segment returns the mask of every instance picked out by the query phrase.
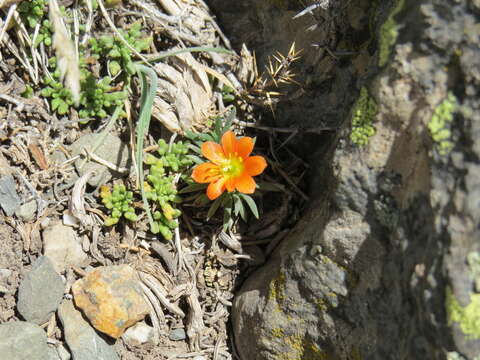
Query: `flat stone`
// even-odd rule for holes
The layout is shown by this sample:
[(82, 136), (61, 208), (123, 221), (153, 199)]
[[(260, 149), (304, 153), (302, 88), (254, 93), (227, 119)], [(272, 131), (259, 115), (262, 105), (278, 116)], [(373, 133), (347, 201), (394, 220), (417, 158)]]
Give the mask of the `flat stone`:
[(127, 265), (99, 267), (80, 280), (77, 280), (72, 286), (75, 304), (80, 308), (95, 328), (100, 331), (114, 338), (120, 337), (126, 329), (144, 318), (149, 312), (149, 307), (144, 299), (143, 294), (136, 271)]
[(122, 336), (123, 340), (130, 345), (137, 346), (146, 343), (154, 343), (154, 328), (148, 325), (142, 321), (128, 328)]
[(169, 339), (173, 341), (178, 341), (186, 339), (186, 334), (184, 329), (182, 328), (178, 328), (171, 330), (169, 334)]
[(119, 357), (115, 351), (113, 345), (109, 345), (103, 338), (99, 336), (83, 317), (81, 313), (74, 306), (72, 300), (64, 300), (59, 307), (58, 314), (64, 330), (65, 340), (72, 354), (73, 360), (91, 360), (95, 359), (102, 360), (119, 360)]
[(7, 216), (13, 215), (17, 208), (21, 205), (21, 201), (16, 190), (16, 185), (15, 180), (12, 175), (8, 175), (0, 178), (0, 205), (4, 211)]
[(47, 338), (46, 334), (40, 326), (31, 323), (19, 321), (0, 324), (0, 355), (1, 359), (10, 360), (50, 360), (48, 351)]
[(70, 360), (71, 358), (70, 352), (64, 347), (66, 346), (60, 345), (59, 345), (56, 350), (60, 358), (60, 360)]
[(35, 218), (35, 214), (37, 210), (37, 202), (36, 200), (32, 200), (22, 205), (15, 211), (15, 215), (23, 221), (25, 222), (29, 222), (34, 220)]
[(24, 319), (36, 324), (44, 324), (56, 310), (62, 299), (64, 292), (65, 286), (61, 278), (55, 270), (52, 263), (48, 257), (41, 256), (33, 263), (32, 268), (25, 276), (19, 287), (18, 296), (17, 309)]
[(54, 225), (49, 227), (43, 231), (44, 255), (50, 258), (56, 271), (59, 273), (63, 273), (67, 268), (72, 266), (83, 267), (88, 265), (88, 256), (83, 250), (82, 245), (76, 234), (75, 230), (60, 223)]
[[(100, 138), (101, 144), (95, 151), (95, 153), (103, 159), (119, 167), (128, 167), (131, 163), (129, 147), (117, 137), (109, 134), (104, 139), (102, 134), (89, 134), (81, 137), (74, 143), (71, 146), (72, 157), (79, 155), (84, 153), (84, 148), (91, 150)], [(91, 161), (86, 163), (83, 156), (75, 162), (75, 167), (81, 176), (90, 171), (91, 170), (95, 171), (95, 175), (89, 178), (88, 183), (92, 186), (99, 186), (109, 181), (113, 175), (117, 176), (121, 176), (121, 175), (98, 163)]]

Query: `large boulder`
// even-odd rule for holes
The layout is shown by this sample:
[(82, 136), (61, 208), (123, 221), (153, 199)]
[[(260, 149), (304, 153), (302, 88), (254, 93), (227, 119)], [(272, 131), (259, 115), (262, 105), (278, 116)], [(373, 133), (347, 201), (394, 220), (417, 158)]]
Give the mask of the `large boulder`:
[[(312, 202), (301, 220), (268, 261), (247, 279), (236, 298), (233, 310), (233, 325), (237, 350), (243, 360), (266, 359), (474, 359), (480, 355), (480, 260), (479, 224), (480, 220), (480, 102), (478, 98), (480, 75), (480, 29), (476, 20), (480, 7), (478, 1), (409, 0), (376, 2), (331, 0), (318, 2), (327, 5), (315, 30), (322, 46), (316, 60), (312, 49), (307, 49), (301, 68), (311, 71), (301, 79), (311, 78), (304, 97), (284, 105), (289, 111), (277, 113), (279, 122), (319, 124), (327, 117), (342, 125), (337, 137), (324, 138), (326, 144), (312, 161)], [(212, 2), (228, 32), (244, 25), (245, 31), (236, 33), (238, 42), (247, 41), (266, 55), (272, 47), (287, 45), (295, 35), (300, 44), (312, 42), (311, 33), (304, 35), (291, 18), (301, 10), (299, 3), (291, 1), (241, 2)], [(325, 55), (326, 46), (337, 58), (329, 68), (325, 67), (333, 57)], [(355, 53), (347, 58), (340, 56), (348, 50)], [(230, 22), (236, 9), (238, 22)]]

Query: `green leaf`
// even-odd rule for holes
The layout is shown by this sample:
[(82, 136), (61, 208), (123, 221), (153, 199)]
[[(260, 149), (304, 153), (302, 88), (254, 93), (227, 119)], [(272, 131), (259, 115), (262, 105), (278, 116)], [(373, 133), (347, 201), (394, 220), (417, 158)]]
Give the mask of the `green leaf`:
[(207, 188), (208, 184), (202, 184), (196, 183), (187, 186), (181, 189), (178, 193), (181, 194), (189, 193), (198, 191), (203, 190)]
[(221, 196), (214, 200), (214, 201), (211, 205), (207, 213), (207, 221), (214, 216), (218, 209), (222, 203), (224, 199), (224, 194), (221, 195)]
[(198, 156), (194, 155), (187, 155), (187, 158), (191, 160), (197, 164), (202, 164), (206, 162), (206, 161)]
[(62, 101), (59, 105), (57, 111), (59, 115), (63, 115), (67, 113), (68, 111), (69, 106), (66, 102)]
[(258, 209), (256, 204), (254, 200), (250, 196), (245, 194), (239, 193), (239, 196), (246, 202), (250, 209), (253, 215), (258, 219), (259, 217)]
[(257, 186), (258, 190), (263, 191), (271, 191), (278, 192), (285, 191), (285, 189), (284, 185), (276, 183), (268, 182), (257, 182)]
[(246, 223), (247, 219), (246, 212), (243, 203), (242, 199), (237, 196), (235, 196), (234, 199), (234, 210), (235, 216), (241, 215), (240, 216)]

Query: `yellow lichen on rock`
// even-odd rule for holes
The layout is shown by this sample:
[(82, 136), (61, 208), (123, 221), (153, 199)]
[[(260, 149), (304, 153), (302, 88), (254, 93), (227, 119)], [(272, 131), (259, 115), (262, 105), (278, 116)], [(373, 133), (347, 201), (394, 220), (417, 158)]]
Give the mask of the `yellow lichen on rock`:
[(126, 329), (144, 318), (149, 312), (148, 306), (144, 299), (137, 274), (134, 269), (127, 265), (101, 267), (96, 269), (83, 278), (73, 284), (72, 289), (76, 306), (79, 307), (96, 329), (114, 338), (120, 337)]

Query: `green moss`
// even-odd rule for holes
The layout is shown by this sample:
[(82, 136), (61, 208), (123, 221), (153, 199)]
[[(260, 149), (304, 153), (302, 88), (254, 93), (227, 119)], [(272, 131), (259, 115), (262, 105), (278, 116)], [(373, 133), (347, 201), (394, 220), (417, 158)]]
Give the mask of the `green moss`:
[(453, 143), (450, 138), (451, 138), (450, 126), (458, 104), (456, 97), (451, 93), (449, 93), (446, 99), (441, 102), (435, 109), (431, 119), (427, 125), (438, 152), (442, 155), (445, 155), (449, 153), (453, 147)]
[(379, 66), (384, 66), (387, 62), (390, 56), (391, 50), (397, 39), (398, 35), (398, 26), (394, 18), (402, 9), (404, 6), (404, 0), (395, 0), (395, 4), (387, 19), (380, 28), (379, 49)]
[(360, 95), (353, 108), (352, 125), (352, 130), (350, 136), (352, 142), (360, 146), (366, 145), (369, 141), (369, 138), (375, 134), (375, 129), (372, 124), (378, 112), (378, 107), (375, 101), (370, 97), (367, 89), (363, 87), (360, 92)]
[(462, 307), (455, 298), (450, 288), (447, 288), (446, 293), (446, 307), (449, 324), (456, 323), (458, 324), (462, 332), (470, 339), (480, 339), (480, 294), (472, 294), (470, 298), (470, 302), (466, 307)]

